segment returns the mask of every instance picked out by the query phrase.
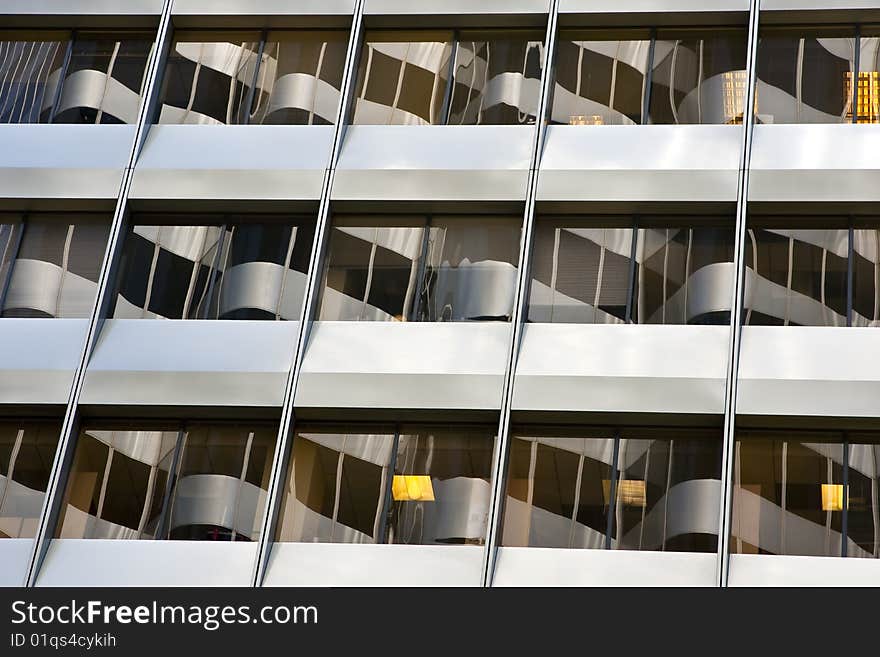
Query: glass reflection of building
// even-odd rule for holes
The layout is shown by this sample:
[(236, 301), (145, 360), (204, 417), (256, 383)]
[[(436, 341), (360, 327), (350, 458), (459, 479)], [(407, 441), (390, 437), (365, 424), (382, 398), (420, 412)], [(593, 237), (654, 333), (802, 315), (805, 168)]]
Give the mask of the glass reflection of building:
[[(298, 20), (298, 6), (284, 20), (162, 18), (172, 28), (160, 41), (145, 21), (73, 19), (58, 29), (5, 29), (0, 37), (0, 124), (9, 135), (84, 135), (77, 150), (59, 141), (60, 170), (30, 166), (43, 152), (7, 149), (3, 176), (37, 181), (43, 189), (0, 198), (0, 316), (4, 332), (34, 335), (32, 352), (70, 341), (73, 366), (58, 374), (60, 398), (31, 404), (26, 395), (43, 395), (42, 368), (17, 369), (13, 343), (0, 390), (0, 535), (6, 544), (38, 538), (44, 520), (52, 548), (80, 539), (162, 540), (260, 545), (260, 556), (316, 544), (328, 554), (361, 547), (407, 555), (494, 550), (515, 554), (571, 550), (575, 559), (675, 553), (702, 563), (719, 549), (719, 516), (730, 524), (733, 555), (880, 557), (879, 438), (871, 393), (858, 415), (737, 417), (730, 468), (722, 472), (722, 410), (645, 412), (643, 396), (688, 406), (676, 387), (707, 342), (718, 347), (698, 390), (730, 390), (736, 368), (714, 380), (741, 321), (743, 349), (780, 340), (769, 358), (777, 383), (796, 370), (784, 352), (806, 334), (822, 337), (829, 352), (795, 363), (834, 370), (816, 386), (817, 405), (849, 386), (872, 385), (871, 327), (880, 326), (880, 232), (870, 170), (871, 127), (880, 120), (880, 36), (855, 10), (810, 25), (781, 10), (747, 30), (742, 11), (726, 25), (706, 26), (699, 11), (678, 19), (614, 16), (594, 21), (564, 11), (549, 42), (540, 15), (512, 19), (464, 10), (437, 29), (421, 29), (428, 21), (367, 16), (360, 41), (349, 43), (354, 16)], [(219, 168), (193, 173), (190, 200), (137, 189), (150, 165), (176, 166), (193, 154), (155, 137), (207, 135), (218, 151), (244, 148), (235, 138), (280, 135), (278, 150), (295, 160), (323, 134), (332, 157), (315, 165), (323, 186), (305, 199), (284, 197), (300, 170), (275, 170), (273, 149), (225, 170), (235, 204), (219, 186)], [(474, 171), (472, 191), (433, 166), (439, 152), (469, 172), (480, 140), (506, 135), (543, 148), (528, 164), (511, 164), (523, 183), (480, 197), (498, 171)], [(600, 381), (575, 410), (508, 408), (530, 332), (545, 380)], [(182, 407), (139, 399), (124, 407), (80, 401), (85, 379), (118, 367), (136, 391), (151, 376), (173, 394), (190, 385), (205, 397)], [(767, 169), (752, 162), (752, 187), (735, 186), (736, 164), (718, 166), (727, 136), (739, 138), (754, 117), (753, 154), (771, 137), (794, 135)], [(119, 181), (106, 198), (53, 195), (53, 180), (97, 181), (91, 162), (107, 145), (90, 135), (118, 135)], [(348, 384), (381, 390), (396, 376), (429, 399), (415, 408), (352, 403)], [(307, 372), (304, 364), (335, 330), (368, 365), (329, 357)], [(819, 174), (771, 190), (790, 200), (752, 203), (762, 172), (794, 177), (811, 168)], [(333, 404), (299, 407), (295, 390), (308, 373), (337, 395)], [(401, 184), (336, 195), (343, 170)], [(265, 346), (284, 352), (268, 374), (231, 361)], [(441, 404), (488, 381), (504, 388), (486, 404)], [(473, 345), (515, 356), (493, 369), (457, 355)], [(408, 140), (416, 131), (426, 147), (403, 160), (375, 134)], [(264, 406), (214, 403), (217, 399), (264, 388), (275, 394)], [(588, 170), (622, 179), (633, 171), (658, 184), (620, 191)], [(701, 198), (706, 178), (729, 181), (725, 198)], [(418, 200), (400, 201), (414, 173), (428, 181)], [(732, 512), (719, 514), (725, 477), (733, 478)], [(861, 356), (867, 373), (835, 370), (837, 361)], [(733, 317), (737, 272), (744, 272), (742, 318)], [(567, 169), (569, 181), (548, 192), (541, 177)], [(614, 137), (650, 144), (649, 154), (617, 148)], [(279, 434), (278, 409), (294, 421), (288, 435)], [(677, 196), (671, 202), (661, 187), (678, 176)], [(544, 166), (552, 145), (565, 162)], [(801, 200), (814, 192), (831, 198), (821, 205)], [(759, 36), (748, 71), (749, 33)], [(853, 356), (848, 346), (864, 339), (869, 347)], [(355, 136), (370, 147), (352, 155)], [(56, 509), (42, 508), (54, 489)]]

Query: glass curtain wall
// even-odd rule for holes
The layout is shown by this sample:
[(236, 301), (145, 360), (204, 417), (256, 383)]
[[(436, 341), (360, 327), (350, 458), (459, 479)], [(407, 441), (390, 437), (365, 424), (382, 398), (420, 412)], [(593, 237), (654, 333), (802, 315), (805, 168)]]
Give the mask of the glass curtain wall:
[(745, 325), (810, 326), (878, 326), (880, 322), (880, 231), (870, 227), (874, 221), (844, 217), (814, 217), (798, 220), (787, 219), (781, 228), (779, 218), (752, 217), (747, 233), (746, 250)]
[(491, 464), (495, 438), (492, 429), (481, 427), (401, 425), (397, 426), (377, 426), (303, 427), (296, 430), (276, 540), (283, 542), (383, 543), (427, 545), (482, 545), (485, 541), (491, 492)]
[(157, 123), (219, 125), (236, 124), (328, 125), (335, 122), (348, 39), (347, 31), (273, 31), (264, 32), (216, 32), (182, 31), (177, 33), (165, 68)]
[(152, 34), (121, 31), (107, 32), (65, 31), (38, 33), (10, 31), (0, 31), (0, 123), (73, 123), (80, 124), (135, 123), (144, 86), (146, 66), (154, 46)]
[[(864, 39), (861, 45), (865, 56), (863, 69), (859, 55), (860, 41), (856, 28), (851, 26), (830, 28), (764, 28), (760, 34), (757, 54), (756, 119), (758, 123), (860, 123), (877, 121), (876, 105), (880, 98), (873, 94), (872, 80), (876, 86), (876, 38)], [(854, 76), (858, 80), (857, 89), (852, 88)], [(854, 99), (859, 108), (853, 113)]]
[(544, 215), (536, 221), (528, 320), (534, 322), (676, 324), (729, 324), (733, 265), (734, 233), (729, 219), (721, 217), (610, 217), (554, 216)]
[(120, 264), (115, 305), (110, 315), (119, 318), (214, 319), (263, 319), (276, 320), (299, 319), (314, 236), (314, 222), (312, 218), (263, 215), (182, 215), (136, 215), (126, 239)]
[(540, 81), (544, 58), (543, 34), (536, 31), (513, 30), (467, 31), (405, 31), (367, 32), (360, 59), (353, 124), (403, 125), (513, 125), (534, 123), (540, 92)]
[(61, 423), (56, 421), (0, 419), (0, 538), (34, 538), (35, 536), (61, 429)]
[(550, 427), (522, 427), (514, 431), (509, 459), (501, 544), (506, 546), (711, 552), (717, 547), (721, 460), (720, 430), (629, 428), (613, 429), (587, 428), (554, 429)]
[(552, 111), (552, 123), (574, 125), (684, 124), (742, 124), (747, 75), (746, 66), (746, 30), (718, 28), (714, 30), (629, 30), (616, 32), (607, 30), (560, 30)]
[(57, 537), (95, 539), (172, 539), (226, 541), (258, 541), (265, 512), (277, 427), (260, 424), (192, 424), (182, 425), (89, 425), (80, 432), (67, 484), (61, 519), (57, 528)]
[(465, 216), (334, 216), (324, 274), (324, 283), (318, 318), (324, 320), (367, 321), (437, 321), (510, 320), (517, 279), (521, 222), (519, 217)]
[(739, 430), (735, 447), (734, 486), (731, 551), (735, 553), (880, 558), (880, 503), (878, 499), (878, 465), (880, 461), (880, 434), (840, 431), (787, 431)]
[(25, 214), (0, 214), (0, 317), (61, 318), (88, 318), (97, 292), (97, 284), (109, 234), (109, 217), (98, 215), (71, 213), (62, 214), (46, 213), (29, 213)]

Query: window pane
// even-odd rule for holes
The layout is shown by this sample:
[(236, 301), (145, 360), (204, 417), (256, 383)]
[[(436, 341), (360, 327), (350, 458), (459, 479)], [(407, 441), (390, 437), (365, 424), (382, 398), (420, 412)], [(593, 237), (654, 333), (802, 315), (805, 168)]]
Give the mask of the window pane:
[(852, 75), (854, 60), (854, 36), (839, 30), (822, 32), (782, 32), (768, 31), (760, 36), (757, 55), (756, 108), (758, 123), (839, 123), (852, 121)]
[[(10, 235), (6, 251), (11, 270), (2, 309), (2, 317), (40, 317), (85, 318), (89, 317), (97, 290), (97, 283), (109, 233), (109, 220), (104, 217), (71, 214), (65, 215), (33, 215), (25, 216), (20, 242), (15, 234)], [(17, 254), (12, 262), (12, 253), (17, 243)]]
[[(404, 226), (379, 226), (375, 220), (356, 222), (341, 218), (335, 221), (331, 233), (319, 319), (325, 320), (403, 321), (410, 316), (416, 299), (419, 269), (425, 234), (424, 219), (417, 219)], [(366, 223), (375, 225), (350, 225)]]
[(0, 425), (0, 538), (34, 538), (36, 531), (61, 429), (60, 424), (55, 422), (37, 422), (3, 421)]
[(384, 492), (394, 441), (393, 433), (371, 434), (310, 432), (297, 432), (293, 445), (289, 474), (284, 493), (285, 499), (277, 541), (310, 542), (371, 543), (382, 542), (379, 537)]
[(389, 514), (386, 542), (413, 544), (461, 544), (482, 545), (485, 541), (491, 492), (491, 465), (494, 440), (491, 434), (479, 431), (423, 430), (416, 432), (411, 431), (405, 435), (400, 435), (392, 491), (393, 504)]
[[(34, 123), (47, 122), (54, 103), (60, 75), (67, 47), (66, 41), (59, 40), (35, 41), (0, 40), (0, 123)], [(8, 32), (5, 37), (10, 39)]]
[(152, 47), (152, 41), (146, 35), (127, 35), (124, 40), (118, 40), (115, 35), (78, 35), (74, 43), (54, 123), (119, 123), (132, 124), (137, 122), (139, 101), (143, 86), (147, 61)]
[(642, 123), (644, 80), (649, 65), (650, 39), (606, 40), (587, 35), (582, 40), (578, 34), (562, 31), (558, 45), (556, 83), (554, 88), (552, 123), (576, 125), (629, 125)]
[(452, 218), (436, 217), (432, 220), (426, 254), (425, 281), (421, 288), (419, 321), (508, 320), (511, 316), (516, 285), (519, 255), (520, 221), (515, 218), (456, 217)]
[(716, 549), (721, 464), (720, 435), (712, 431), (653, 429), (623, 429), (616, 438), (615, 432), (596, 429), (577, 432), (537, 437), (519, 435), (512, 442), (505, 507), (502, 544), (512, 546), (712, 552)]
[(878, 491), (878, 464), (880, 464), (880, 445), (876, 434), (863, 435), (851, 433), (850, 438), (853, 442), (849, 447), (849, 460), (847, 506), (847, 557), (880, 557), (880, 491)]
[(729, 324), (730, 312), (734, 233), (732, 229), (709, 227), (691, 228), (661, 228), (639, 229), (638, 234), (636, 279), (634, 283), (633, 321), (644, 324)]
[(738, 553), (750, 553), (825, 556), (841, 556), (841, 524), (843, 505), (842, 467), (843, 445), (839, 442), (824, 442), (835, 437), (827, 434), (791, 433), (798, 442), (787, 440), (785, 433), (743, 433), (736, 443), (731, 551)]
[(174, 491), (168, 538), (192, 540), (258, 540), (264, 515), (268, 489), (268, 473), (274, 453), (275, 431), (270, 427), (260, 429), (248, 426), (196, 425), (187, 430), (178, 478)]
[(488, 517), (493, 439), (487, 430), (412, 428), (403, 430), (396, 442), (394, 433), (361, 434), (350, 432), (299, 432), (294, 441), (278, 540), (304, 542), (443, 544), (483, 544)]
[(580, 227), (577, 221), (540, 221), (537, 222), (532, 263), (529, 321), (538, 322), (603, 323), (621, 323), (625, 320), (630, 274), (632, 229), (624, 228)]
[(203, 35), (185, 33), (177, 37), (169, 55), (162, 84), (160, 115), (157, 122), (161, 124), (240, 124), (245, 122), (247, 114), (246, 101), (253, 82), (259, 44), (259, 34), (242, 34), (214, 35), (214, 41)]
[(459, 39), (456, 54), (450, 112), (447, 123), (458, 125), (497, 124), (513, 125), (534, 123), (540, 91), (543, 46), (541, 34), (509, 32), (487, 33), (463, 33)]
[[(300, 313), (314, 232), (314, 223), (304, 218), (293, 224), (290, 220), (267, 223), (231, 223), (223, 225), (172, 226), (168, 225), (136, 225), (127, 237), (120, 266), (119, 287), (114, 316), (123, 318), (256, 319), (297, 319)], [(223, 222), (223, 217), (207, 218)]]
[(880, 326), (880, 231), (873, 229), (858, 229), (853, 231), (853, 326)]
[(730, 30), (707, 34), (682, 34), (680, 38), (661, 34), (655, 45), (650, 102), (650, 122), (656, 124), (742, 124), (747, 76), (746, 65), (746, 34), (744, 30)]
[[(228, 540), (258, 540), (265, 512), (268, 472), (274, 452), (276, 428), (262, 425), (193, 425), (185, 434), (178, 430), (117, 430), (87, 429), (80, 435), (67, 485), (63, 517), (58, 529), (60, 537), (73, 538)], [(178, 448), (180, 459), (172, 489), (168, 490), (169, 476)]]
[(339, 94), (347, 48), (348, 32), (270, 32), (266, 45), (257, 83), (257, 90), (249, 123), (256, 124), (328, 125), (334, 123), (339, 103)]
[(825, 326), (846, 326), (846, 296), (848, 233), (846, 229), (815, 230), (811, 229), (755, 229), (748, 230), (745, 253), (747, 273), (745, 297), (746, 324)]
[(453, 49), (452, 32), (368, 32), (361, 55), (353, 120), (354, 124), (411, 125), (441, 124), (445, 121), (442, 113), (448, 78), (449, 62)]
[[(859, 68), (856, 104), (857, 118), (857, 123), (880, 123), (880, 37), (861, 35), (860, 42), (860, 49)], [(852, 118), (852, 112), (848, 115)], [(853, 90), (850, 86), (848, 91)]]
[(73, 464), (68, 477), (63, 517), (59, 525), (58, 537), (66, 538), (153, 539), (161, 512), (171, 460), (178, 437), (178, 431), (99, 430), (87, 428), (81, 433), (77, 443)]

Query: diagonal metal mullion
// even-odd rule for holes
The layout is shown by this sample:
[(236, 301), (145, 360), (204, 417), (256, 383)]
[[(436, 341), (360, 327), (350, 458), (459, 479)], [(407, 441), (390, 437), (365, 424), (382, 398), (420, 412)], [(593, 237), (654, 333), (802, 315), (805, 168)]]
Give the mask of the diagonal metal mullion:
[(336, 167), (340, 154), (354, 97), (355, 81), (362, 42), (364, 5), (366, 0), (356, 0), (345, 65), (340, 92), (340, 101), (337, 112), (333, 142), (324, 176), (310, 263), (301, 313), (298, 337), (285, 390), (281, 417), (269, 485), (266, 509), (259, 542), (252, 580), (254, 586), (262, 585), (266, 572), (282, 502), (284, 484), (287, 473), (287, 461), (292, 449), (294, 418), (294, 402), (303, 360), (317, 306), (325, 252), (329, 241), (330, 219), (330, 195)]
[(715, 582), (717, 586), (726, 587), (728, 582), (730, 559), (730, 541), (733, 489), (735, 434), (735, 420), (744, 300), (745, 276), (745, 247), (747, 223), (747, 206), (749, 183), (749, 172), (755, 116), (756, 62), (760, 8), (760, 0), (750, 0), (746, 67), (747, 77), (743, 111), (743, 130), (738, 177), (735, 244), (734, 249), (735, 274), (731, 302), (730, 334), (729, 338), (725, 396), (721, 480), (721, 500), (719, 512)]
[(559, 7), (559, 0), (550, 0), (545, 41), (545, 59), (541, 82), (541, 93), (536, 117), (522, 228), (519, 259), (518, 282), (511, 321), (511, 337), (508, 348), (497, 436), (493, 452), (492, 481), (492, 491), (481, 575), (481, 586), (491, 586), (496, 564), (501, 525), (501, 520), (506, 486), (507, 458), (510, 447), (511, 416), (516, 364), (525, 329), (527, 302), (530, 286), (530, 276), (539, 162), (542, 154), (551, 102)]
[(51, 541), (54, 528), (60, 514), (69, 467), (72, 463), (79, 423), (78, 405), (85, 377), (86, 368), (101, 331), (105, 313), (112, 299), (111, 273), (121, 254), (127, 220), (126, 211), (128, 193), (133, 175), (133, 168), (146, 137), (151, 104), (157, 92), (158, 70), (164, 63), (171, 31), (171, 0), (165, 0), (159, 23), (156, 46), (153, 57), (149, 62), (143, 96), (140, 101), (136, 128), (127, 163), (122, 177), (110, 231), (98, 279), (97, 292), (90, 314), (88, 328), (70, 390), (57, 448), (49, 477), (25, 578), (25, 586), (34, 586)]

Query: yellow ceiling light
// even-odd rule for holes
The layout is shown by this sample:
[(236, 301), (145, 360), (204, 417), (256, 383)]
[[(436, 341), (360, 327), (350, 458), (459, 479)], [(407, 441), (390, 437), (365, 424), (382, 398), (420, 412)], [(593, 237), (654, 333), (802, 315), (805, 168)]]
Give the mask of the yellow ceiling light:
[(435, 501), (431, 477), (426, 475), (394, 475), (392, 485), (392, 493), (394, 501)]
[(844, 486), (841, 484), (821, 484), (822, 511), (842, 511), (844, 504)]
[[(643, 480), (627, 480), (623, 479), (617, 481), (617, 499), (625, 506), (645, 508), (646, 504), (646, 482)], [(610, 497), (610, 480), (602, 480), (604, 501), (607, 504)]]

